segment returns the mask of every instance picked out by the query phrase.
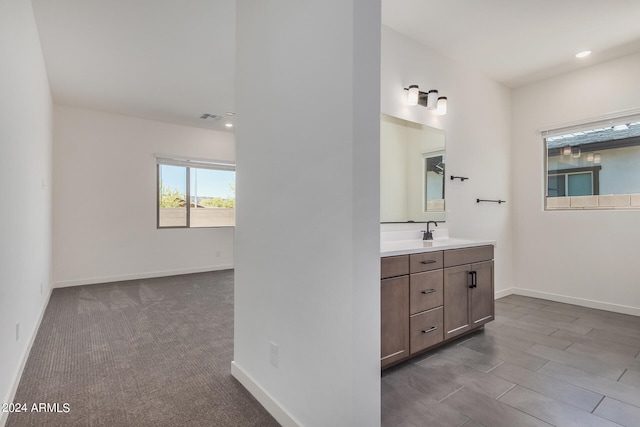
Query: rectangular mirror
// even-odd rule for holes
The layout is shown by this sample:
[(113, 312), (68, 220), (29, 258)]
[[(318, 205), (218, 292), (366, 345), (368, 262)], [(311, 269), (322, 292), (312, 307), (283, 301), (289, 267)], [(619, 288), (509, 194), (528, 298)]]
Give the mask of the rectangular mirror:
[(381, 223), (446, 221), (445, 200), (445, 131), (382, 114), (380, 131), (381, 169)]

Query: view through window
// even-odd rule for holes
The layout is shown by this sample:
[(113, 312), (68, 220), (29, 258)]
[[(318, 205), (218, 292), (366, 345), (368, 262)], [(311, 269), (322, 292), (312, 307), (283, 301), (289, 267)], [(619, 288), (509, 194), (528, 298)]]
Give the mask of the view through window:
[(170, 159), (159, 159), (157, 164), (158, 172), (158, 228), (169, 228), (226, 227), (235, 225), (235, 165), (226, 163)]
[(545, 206), (546, 210), (569, 209), (640, 209), (640, 121), (637, 116), (626, 120), (618, 120), (606, 124), (600, 123), (546, 133), (544, 140), (546, 157), (546, 189)]

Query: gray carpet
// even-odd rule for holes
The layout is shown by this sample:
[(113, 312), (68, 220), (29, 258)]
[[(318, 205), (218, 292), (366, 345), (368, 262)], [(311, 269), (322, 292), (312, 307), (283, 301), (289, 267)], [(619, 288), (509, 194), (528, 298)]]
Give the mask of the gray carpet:
[(50, 403), (69, 404), (69, 412), (38, 412), (14, 413), (9, 416), (7, 426), (275, 426), (279, 425), (229, 373), (233, 354), (233, 270), (57, 289), (53, 291), (19, 385), (14, 402), (26, 403), (30, 410), (33, 403)]

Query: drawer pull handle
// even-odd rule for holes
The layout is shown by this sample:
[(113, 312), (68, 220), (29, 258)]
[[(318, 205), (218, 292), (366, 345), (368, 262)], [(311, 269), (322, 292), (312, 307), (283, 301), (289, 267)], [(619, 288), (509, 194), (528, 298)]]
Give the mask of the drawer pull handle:
[(430, 290), (422, 291), (421, 290), (421, 294), (428, 294), (436, 292), (436, 289), (428, 289)]
[(472, 282), (470, 286), (469, 284), (469, 288), (476, 288), (477, 286), (477, 273), (474, 271), (470, 271), (469, 274), (471, 277)]
[(425, 261), (420, 261), (421, 264), (432, 264), (438, 262), (435, 260), (423, 260)]
[(434, 326), (426, 330), (423, 330), (420, 332), (424, 334), (432, 332), (438, 329), (436, 326)]

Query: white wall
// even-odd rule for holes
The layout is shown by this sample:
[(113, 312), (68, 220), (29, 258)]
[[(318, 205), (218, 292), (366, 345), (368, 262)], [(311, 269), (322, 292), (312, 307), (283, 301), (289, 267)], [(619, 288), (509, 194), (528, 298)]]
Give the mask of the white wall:
[[(237, 204), (234, 361), (232, 372), (284, 425), (325, 426), (380, 426), (379, 195), (379, 67), (380, 1), (363, 0), (308, 2), (293, 0), (237, 1), (237, 118)], [(270, 341), (278, 344), (279, 366), (270, 365)]]
[[(3, 0), (0, 4), (0, 109), (0, 180), (3, 195), (0, 199), (0, 402), (11, 402), (19, 376), (50, 292), (51, 281), (51, 162), (52, 104), (44, 62), (30, 1), (16, 0)], [(20, 338), (16, 341), (16, 323), (20, 323)], [(0, 413), (0, 426), (4, 423), (7, 413)]]
[(543, 145), (538, 129), (552, 125), (567, 123), (640, 107), (640, 53), (546, 80), (515, 90), (513, 96), (513, 162), (514, 200), (515, 282), (518, 292), (618, 311), (640, 314), (640, 289), (635, 265), (640, 237), (640, 211), (543, 211), (544, 182)]
[(82, 109), (56, 106), (54, 127), (53, 268), (54, 286), (64, 286), (232, 268), (233, 264), (233, 228), (156, 229), (156, 154), (161, 154), (230, 161), (234, 160), (234, 141), (231, 133), (189, 127)]
[[(382, 113), (442, 129), (446, 132), (446, 163), (445, 192), (447, 216), (446, 226), (451, 237), (492, 239), (497, 243), (495, 252), (496, 262), (495, 288), (499, 296), (512, 287), (512, 247), (510, 206), (512, 202), (511, 189), (510, 139), (511, 101), (509, 89), (485, 77), (479, 73), (444, 57), (387, 27), (382, 28), (381, 107)], [(406, 107), (406, 93), (403, 88), (417, 83), (423, 91), (438, 89), (441, 96), (448, 96), (448, 111), (446, 116), (439, 116), (421, 106)], [(477, 198), (507, 200), (507, 204), (476, 203)], [(470, 177), (463, 182), (449, 179), (450, 175)], [(382, 225), (383, 231), (394, 227)], [(417, 224), (418, 229), (424, 225)]]

